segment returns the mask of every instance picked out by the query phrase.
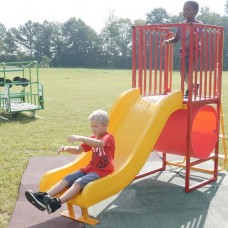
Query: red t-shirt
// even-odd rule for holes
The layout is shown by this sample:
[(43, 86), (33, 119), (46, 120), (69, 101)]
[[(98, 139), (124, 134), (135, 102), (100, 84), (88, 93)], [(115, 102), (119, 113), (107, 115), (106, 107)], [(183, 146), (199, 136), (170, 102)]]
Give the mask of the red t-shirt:
[(100, 138), (96, 138), (95, 135), (90, 136), (91, 138), (95, 138), (99, 140), (101, 140), (105, 142), (105, 147), (101, 148), (102, 147), (91, 147), (83, 143), (80, 145), (84, 150), (86, 152), (92, 150), (92, 158), (89, 164), (85, 167), (80, 170), (83, 172), (87, 172), (85, 173), (93, 172), (97, 173), (100, 177), (103, 177), (113, 172), (114, 170), (114, 160), (115, 144), (115, 140), (112, 134), (106, 133), (105, 135)]

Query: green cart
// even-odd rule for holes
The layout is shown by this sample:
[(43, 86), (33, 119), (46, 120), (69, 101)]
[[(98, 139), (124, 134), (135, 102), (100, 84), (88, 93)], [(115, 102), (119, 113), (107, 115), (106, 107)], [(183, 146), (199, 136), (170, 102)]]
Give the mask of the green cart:
[(0, 110), (2, 110), (6, 113), (12, 114), (16, 114), (19, 112), (30, 111), (35, 117), (35, 111), (37, 110), (44, 109), (44, 102), (43, 85), (39, 82), (38, 65), (37, 61), (26, 61), (24, 62), (13, 62), (3, 63), (5, 62), (0, 63)]

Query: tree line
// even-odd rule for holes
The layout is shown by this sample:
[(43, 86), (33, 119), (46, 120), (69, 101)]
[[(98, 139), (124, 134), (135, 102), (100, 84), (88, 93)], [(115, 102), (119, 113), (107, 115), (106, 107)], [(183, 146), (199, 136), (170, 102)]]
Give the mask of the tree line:
[[(139, 19), (132, 22), (129, 18), (117, 18), (113, 12), (109, 15), (100, 33), (98, 33), (92, 28), (85, 23), (82, 19), (72, 18), (63, 23), (44, 21), (41, 23), (29, 21), (17, 28), (11, 28), (7, 29), (4, 25), (0, 23), (0, 62), (22, 61), (31, 60), (37, 60), (42, 66), (61, 67), (74, 67), (97, 68), (114, 68), (131, 69), (131, 52), (132, 26), (137, 25), (169, 23), (178, 23), (183, 20), (182, 13), (178, 15), (169, 15), (167, 11), (163, 8), (156, 8), (147, 14), (145, 20)], [(196, 18), (206, 24), (224, 26), (225, 34), (228, 32), (228, 0), (225, 6), (225, 15), (223, 16), (210, 11), (209, 7), (202, 7)], [(224, 35), (224, 60), (228, 57), (228, 36)], [(174, 69), (179, 69), (179, 58), (177, 54), (174, 57)], [(228, 70), (228, 61), (224, 61), (224, 66), (224, 70)]]

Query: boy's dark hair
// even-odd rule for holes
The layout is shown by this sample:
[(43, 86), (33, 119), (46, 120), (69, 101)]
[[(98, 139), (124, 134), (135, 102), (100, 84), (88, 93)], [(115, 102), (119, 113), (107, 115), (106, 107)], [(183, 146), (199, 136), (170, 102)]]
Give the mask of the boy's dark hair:
[(194, 1), (186, 1), (185, 3), (191, 4), (193, 8), (196, 12), (196, 14), (197, 14), (199, 10), (199, 6), (198, 2)]

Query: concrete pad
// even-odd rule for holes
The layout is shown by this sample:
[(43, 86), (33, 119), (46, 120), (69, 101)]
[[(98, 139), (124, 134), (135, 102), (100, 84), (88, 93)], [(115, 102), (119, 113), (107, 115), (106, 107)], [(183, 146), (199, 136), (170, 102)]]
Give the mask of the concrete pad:
[(62, 216), (60, 216), (60, 212), (66, 210), (66, 205), (62, 206), (60, 211), (53, 213), (49, 215), (46, 211), (41, 211), (36, 208), (28, 202), (25, 196), (25, 191), (31, 189), (35, 191), (39, 191), (39, 182), (43, 174), (47, 171), (54, 168), (60, 167), (73, 161), (77, 157), (73, 156), (56, 156), (52, 157), (34, 157), (30, 159), (27, 168), (24, 173), (22, 178), (17, 201), (12, 215), (9, 224), (8, 228), (28, 228), (26, 227), (35, 228), (60, 228), (64, 227), (81, 228), (85, 227), (83, 223), (76, 222), (72, 220)]
[[(146, 177), (134, 181), (126, 188), (119, 193), (89, 208), (89, 213), (101, 221), (96, 227), (101, 228), (137, 228), (141, 227), (170, 228), (202, 228), (228, 228), (228, 208), (227, 204), (228, 200), (228, 183), (227, 172), (220, 172), (217, 181), (186, 194), (184, 189), (185, 181), (185, 171), (177, 167), (167, 166), (166, 171), (156, 173)], [(39, 179), (45, 171), (61, 166), (70, 162), (75, 158), (71, 156), (59, 156), (57, 157), (39, 157), (30, 159), (28, 166), (22, 179), (19, 196), (10, 222), (9, 227), (90, 227), (90, 225), (85, 225), (59, 215), (62, 209), (50, 215), (45, 212), (41, 212), (28, 203), (24, 196), (24, 191), (30, 188), (37, 190)], [(153, 152), (141, 172), (160, 167), (161, 163), (159, 155)], [(197, 172), (192, 172), (191, 179), (191, 185), (208, 178), (209, 175)], [(182, 159), (177, 156), (170, 156), (171, 160)]]

